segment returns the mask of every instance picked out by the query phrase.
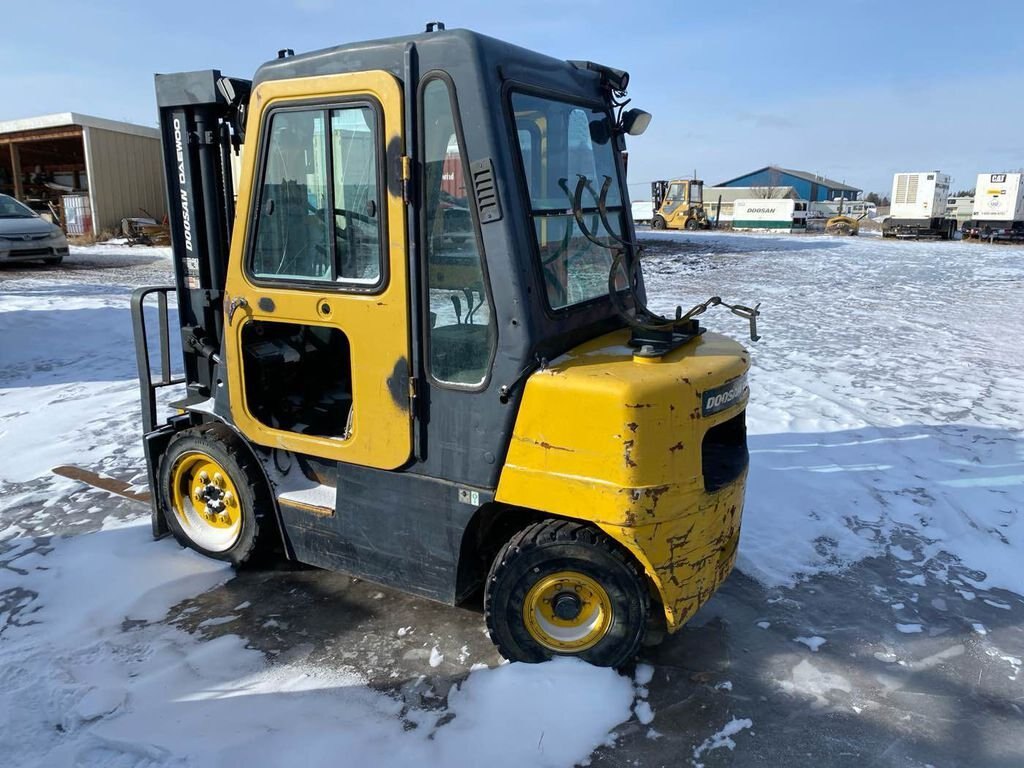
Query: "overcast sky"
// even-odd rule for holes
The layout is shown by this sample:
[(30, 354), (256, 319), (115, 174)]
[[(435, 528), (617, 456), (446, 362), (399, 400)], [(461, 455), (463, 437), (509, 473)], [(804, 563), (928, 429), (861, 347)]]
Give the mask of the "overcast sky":
[(4, 43), (0, 48), (0, 120), (68, 111), (155, 125), (152, 73), (208, 68), (250, 78), (257, 66), (285, 46), (301, 52), (345, 42), (421, 31), (425, 21), (440, 19), (450, 27), (466, 27), (562, 58), (588, 59), (630, 70), (632, 103), (655, 114), (647, 135), (630, 141), (632, 198), (646, 198), (645, 181), (695, 172), (711, 184), (769, 164), (816, 172), (870, 191), (889, 192), (893, 172), (937, 169), (954, 175), (954, 188), (972, 187), (977, 173), (1024, 167), (1024, 3), (994, 0), (983, 3), (846, 0), (805, 2), (631, 3), (600, 0), (377, 2), (342, 0), (180, 0), (150, 3), (143, 0), (52, 0), (47, 4), (3, 0)]

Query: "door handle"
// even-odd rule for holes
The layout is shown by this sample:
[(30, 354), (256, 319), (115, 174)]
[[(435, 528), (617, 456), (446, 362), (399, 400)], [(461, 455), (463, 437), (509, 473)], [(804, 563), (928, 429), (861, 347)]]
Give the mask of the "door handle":
[(228, 326), (232, 325), (234, 314), (239, 308), (248, 306), (247, 300), (243, 297), (239, 296), (232, 299), (229, 304), (227, 310), (227, 314)]

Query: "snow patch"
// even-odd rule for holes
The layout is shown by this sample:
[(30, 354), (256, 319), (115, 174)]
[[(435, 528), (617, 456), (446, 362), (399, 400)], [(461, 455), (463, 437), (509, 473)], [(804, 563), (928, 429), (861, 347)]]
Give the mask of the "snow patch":
[(9, 765), (74, 765), (90, 768), (109, 765), (180, 764), (206, 768), (229, 764), (266, 764), (268, 755), (287, 754), (298, 765), (330, 765), (342, 754), (350, 764), (389, 767), (416, 765), (477, 766), (569, 766), (584, 760), (594, 748), (607, 741), (610, 730), (630, 717), (634, 696), (633, 680), (573, 659), (475, 668), (461, 685), (450, 692), (446, 710), (403, 709), (403, 702), (369, 689), (358, 673), (307, 664), (311, 644), (292, 649), (272, 665), (234, 634), (207, 640), (162, 622), (171, 607), (232, 577), (230, 567), (185, 552), (169, 540), (153, 542), (146, 516), (123, 523), (111, 522), (100, 531), (71, 537), (53, 537), (43, 550), (15, 539), (16, 566), (0, 569), (0, 591), (17, 595), (16, 622), (5, 621), (0, 657), (0, 711), (4, 716), (0, 750)]
[(693, 764), (695, 768), (703, 768), (703, 764), (696, 761), (705, 753), (719, 749), (726, 748), (731, 751), (735, 749), (736, 743), (732, 737), (744, 730), (753, 727), (752, 719), (746, 718), (738, 719), (734, 717), (720, 730), (693, 749)]
[(822, 671), (805, 659), (796, 665), (792, 670), (791, 680), (778, 682), (784, 692), (799, 695), (813, 699), (812, 708), (819, 709), (825, 707), (829, 704), (828, 694), (832, 691), (836, 690), (848, 693), (852, 691), (852, 687), (849, 681), (841, 675)]
[(645, 686), (649, 684), (653, 678), (654, 672), (655, 671), (653, 665), (642, 663), (636, 665), (634, 676), (634, 681), (637, 686)]
[(821, 646), (827, 642), (825, 638), (818, 636), (812, 636), (808, 637), (801, 636), (794, 638), (794, 641), (805, 645), (813, 652), (817, 652)]
[(654, 713), (650, 705), (647, 701), (641, 700), (642, 701), (637, 701), (634, 707), (634, 712), (639, 722), (644, 725), (649, 725), (654, 719)]

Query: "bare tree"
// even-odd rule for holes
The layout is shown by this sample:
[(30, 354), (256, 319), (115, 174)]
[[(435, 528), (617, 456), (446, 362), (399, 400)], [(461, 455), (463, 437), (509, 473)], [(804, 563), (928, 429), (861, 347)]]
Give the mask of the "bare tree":
[(782, 191), (779, 187), (779, 183), (781, 178), (779, 171), (773, 168), (769, 170), (767, 182), (767, 185), (763, 186), (753, 187), (752, 192), (753, 196), (758, 199), (773, 199), (782, 197)]

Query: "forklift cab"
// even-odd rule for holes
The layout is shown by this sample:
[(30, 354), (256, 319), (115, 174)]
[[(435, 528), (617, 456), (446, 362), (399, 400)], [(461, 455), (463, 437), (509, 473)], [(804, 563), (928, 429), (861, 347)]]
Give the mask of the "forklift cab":
[(689, 180), (677, 180), (656, 182), (652, 184), (656, 212), (652, 220), (652, 227), (659, 229), (696, 229), (707, 228), (708, 222), (703, 203), (703, 181), (695, 179)]
[[(455, 604), (482, 586), (490, 635), (508, 658), (533, 661), (564, 653), (615, 666), (632, 658), (651, 621), (677, 630), (725, 577), (735, 558), (746, 470), (745, 411), (747, 355), (740, 345), (688, 321), (641, 332), (644, 287), (629, 210), (623, 160), (626, 135), (644, 128), (649, 114), (623, 109), (628, 74), (592, 62), (560, 61), (477, 34), (433, 24), (424, 34), (343, 46), (298, 56), (286, 50), (246, 81), (209, 71), (157, 76), (176, 278), (176, 286), (139, 289), (133, 304), (155, 534), (169, 533), (197, 551), (242, 565), (277, 549), (287, 557)], [(144, 304), (153, 293), (162, 301), (161, 338), (167, 336), (166, 295), (177, 294), (186, 394), (169, 420), (157, 421), (155, 387), (177, 383), (161, 358), (162, 377), (151, 376)], [(236, 207), (229, 155), (245, 142)], [(687, 201), (700, 190), (686, 184)]]

